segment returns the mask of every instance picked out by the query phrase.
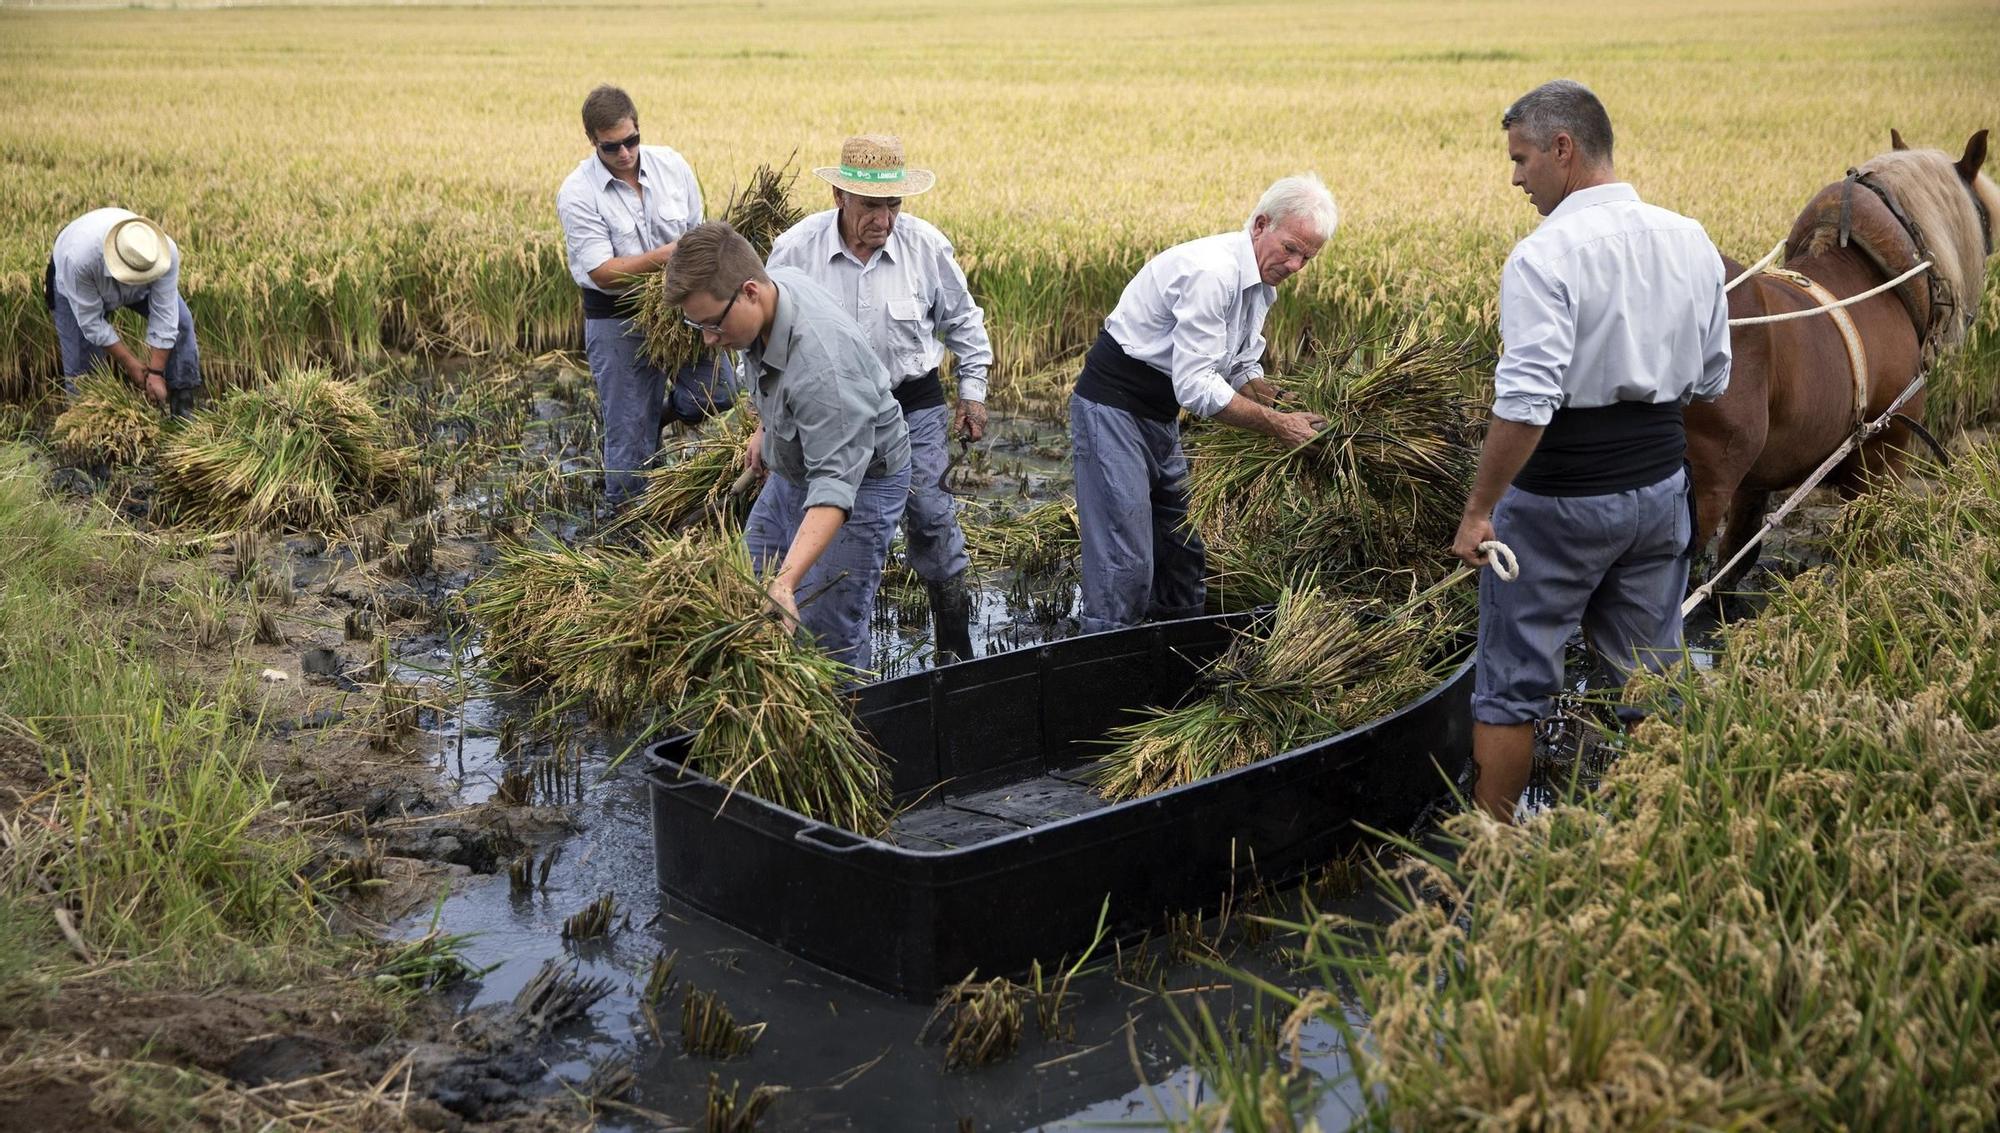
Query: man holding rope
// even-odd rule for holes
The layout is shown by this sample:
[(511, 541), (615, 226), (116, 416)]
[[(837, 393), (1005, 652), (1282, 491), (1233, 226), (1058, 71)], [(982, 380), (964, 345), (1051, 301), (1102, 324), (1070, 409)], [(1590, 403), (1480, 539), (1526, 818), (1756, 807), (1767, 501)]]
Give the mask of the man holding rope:
[(1679, 604), (1687, 585), (1692, 530), (1682, 408), (1689, 399), (1713, 400), (1726, 391), (1731, 361), (1722, 258), (1697, 222), (1643, 202), (1613, 171), (1611, 125), (1601, 102), (1579, 83), (1557, 79), (1522, 96), (1502, 116), (1515, 183), (1547, 220), (1516, 246), (1502, 270), (1500, 316), (1504, 349), (1496, 370), (1492, 419), (1452, 553), (1474, 565), (1487, 564), (1480, 543), (1498, 539), (1518, 556), (1520, 579), (1510, 583), (1482, 574), (1474, 714), (1475, 800), (1490, 816), (1509, 822), (1532, 769), (1535, 721), (1548, 714), (1562, 679), (1564, 642), (1580, 622), (1597, 654), (1628, 677), (1638, 667), (1662, 670), (1685, 657)]

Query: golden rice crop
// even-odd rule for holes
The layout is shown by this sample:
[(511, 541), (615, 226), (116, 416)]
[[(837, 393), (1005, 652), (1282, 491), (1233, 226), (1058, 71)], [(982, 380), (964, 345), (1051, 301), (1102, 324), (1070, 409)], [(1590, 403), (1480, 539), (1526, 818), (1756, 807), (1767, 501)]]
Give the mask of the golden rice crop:
[(700, 436), (682, 448), (666, 465), (646, 472), (642, 493), (623, 507), (615, 522), (615, 531), (673, 533), (700, 522), (742, 520), (756, 496), (752, 485), (743, 479), (742, 460), (743, 449), (757, 422), (745, 399), (706, 424)]
[(203, 411), (162, 446), (159, 459), (159, 494), (166, 511), (176, 522), (209, 530), (278, 528), (322, 531), (338, 527), (350, 516), (375, 506), (406, 470), (406, 454), (394, 447), (382, 416), (354, 386), (316, 369), (288, 373), (254, 389), (239, 390)]
[(150, 453), (162, 430), (161, 410), (121, 376), (106, 370), (96, 370), (77, 379), (75, 393), (68, 399), (68, 406), (50, 428), (50, 441), (62, 459), (80, 464), (134, 464)]

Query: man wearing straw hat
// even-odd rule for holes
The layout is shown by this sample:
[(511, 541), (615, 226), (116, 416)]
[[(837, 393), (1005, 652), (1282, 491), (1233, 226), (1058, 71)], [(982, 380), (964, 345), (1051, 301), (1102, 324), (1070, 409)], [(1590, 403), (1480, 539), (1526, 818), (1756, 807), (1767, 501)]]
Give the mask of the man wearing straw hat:
[[(57, 331), (61, 371), (66, 389), (74, 393), (74, 379), (107, 358), (154, 403), (169, 407), (177, 417), (191, 413), (200, 379), (198, 346), (191, 312), (178, 290), (180, 254), (177, 246), (155, 222), (118, 207), (87, 212), (60, 231), (45, 273), (45, 296)], [(146, 321), (144, 358), (127, 347), (109, 318), (118, 309), (141, 311)]]
[(744, 540), (760, 572), (775, 569), (767, 585), (772, 605), (787, 618), (804, 626), (830, 655), (859, 671), (871, 666), (870, 618), (891, 538), (909, 497), (910, 447), (902, 411), (890, 392), (888, 374), (859, 327), (833, 296), (801, 272), (783, 267), (765, 268), (748, 242), (725, 222), (707, 222), (684, 233), (665, 279), (665, 296), (711, 347), (745, 350), (747, 382), (760, 424), (746, 447), (745, 465), (770, 472), (744, 527)]
[(1308, 173), (1280, 179), (1268, 188), (1241, 230), (1179, 244), (1151, 259), (1129, 283), (1086, 358), (1070, 401), (1070, 427), (1082, 552), (1082, 629), (1088, 633), (1202, 613), (1205, 601), (1205, 548), (1188, 519), (1187, 462), (1179, 441), (1180, 410), (1268, 435), (1291, 447), (1309, 442), (1326, 422), (1315, 414), (1277, 410), (1277, 389), (1262, 376), (1263, 324), (1281, 283), (1304, 268), (1333, 234), (1338, 216), (1332, 197), (1318, 177)]
[[(910, 497), (902, 519), (910, 566), (926, 583), (933, 618), (936, 659), (941, 664), (970, 658), (971, 599), (965, 581), (968, 560), (953, 498), (944, 488), (951, 432), (975, 442), (984, 434), (986, 373), (993, 356), (981, 308), (974, 300), (951, 243), (933, 224), (901, 212), (904, 200), (926, 192), (936, 184), (932, 171), (905, 166), (902, 142), (892, 135), (861, 135), (845, 140), (838, 165), (813, 170), (831, 185), (835, 207), (805, 218), (773, 242), (767, 266), (797, 269), (833, 294), (860, 327), (885, 369), (908, 428), (912, 460)], [(953, 416), (940, 383), (940, 363), (947, 346), (954, 356), (958, 406)]]
[(555, 202), (566, 240), (569, 269), (580, 290), (584, 314), (586, 354), (598, 392), (602, 415), (606, 505), (614, 509), (642, 488), (641, 472), (657, 453), (664, 421), (700, 422), (734, 396), (726, 373), (713, 355), (685, 366), (671, 379), (643, 356), (644, 339), (620, 301), (642, 278), (664, 269), (673, 257), (676, 238), (703, 218), (703, 197), (689, 164), (673, 148), (642, 144), (635, 104), (621, 88), (602, 84), (587, 95), (580, 113), (592, 150), (563, 181)]
[(1518, 559), (1519, 580), (1502, 583), (1482, 573), (1474, 711), (1475, 802), (1498, 821), (1509, 821), (1533, 771), (1534, 722), (1548, 714), (1563, 677), (1563, 645), (1581, 622), (1597, 655), (1622, 673), (1668, 667), (1684, 656), (1679, 608), (1687, 583), (1691, 534), (1683, 404), (1720, 397), (1727, 389), (1732, 360), (1722, 259), (1698, 222), (1642, 202), (1613, 170), (1611, 122), (1596, 95), (1574, 81), (1556, 80), (1523, 95), (1502, 116), (1513, 177), (1545, 220), (1511, 252), (1500, 278), (1500, 324), (1505, 347), (1496, 368), (1492, 419), (1452, 551), (1471, 565), (1485, 565), (1481, 544), (1497, 538)]

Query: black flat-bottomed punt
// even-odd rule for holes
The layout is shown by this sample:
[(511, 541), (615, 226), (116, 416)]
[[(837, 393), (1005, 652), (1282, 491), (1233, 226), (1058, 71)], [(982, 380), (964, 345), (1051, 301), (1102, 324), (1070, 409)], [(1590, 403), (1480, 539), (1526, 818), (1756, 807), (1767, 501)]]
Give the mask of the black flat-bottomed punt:
[(1351, 848), (1366, 827), (1404, 829), (1459, 776), (1470, 759), (1469, 660), (1417, 701), (1359, 728), (1205, 780), (1111, 805), (1087, 781), (1104, 736), (1139, 707), (1182, 703), (1196, 687), (1199, 673), (1250, 620), (1242, 614), (1195, 618), (1063, 640), (861, 687), (856, 715), (886, 755), (899, 814), (888, 834), (876, 839), (822, 824), (682, 768), (688, 734), (655, 743), (648, 751), (659, 885), (670, 895), (751, 934), (864, 984), (914, 999), (926, 999), (975, 970), (984, 976), (1020, 973), (1036, 958), (1048, 965), (1088, 945), (1107, 897), (1114, 929), (1124, 934), (1155, 927), (1176, 910), (1216, 909), (1222, 895), (1285, 882)]

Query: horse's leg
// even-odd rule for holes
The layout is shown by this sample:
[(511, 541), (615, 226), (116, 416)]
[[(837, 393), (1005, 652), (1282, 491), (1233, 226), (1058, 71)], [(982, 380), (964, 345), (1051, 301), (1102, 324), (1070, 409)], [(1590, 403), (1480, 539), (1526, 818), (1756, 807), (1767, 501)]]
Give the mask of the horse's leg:
[[(1724, 564), (1748, 543), (1761, 524), (1770, 498), (1769, 491), (1742, 489), (1734, 494), (1729, 506), (1727, 523), (1718, 552), (1717, 566)], [(1749, 551), (1742, 560), (1717, 582), (1717, 590), (1732, 588), (1758, 560), (1761, 550), (1761, 543)]]

